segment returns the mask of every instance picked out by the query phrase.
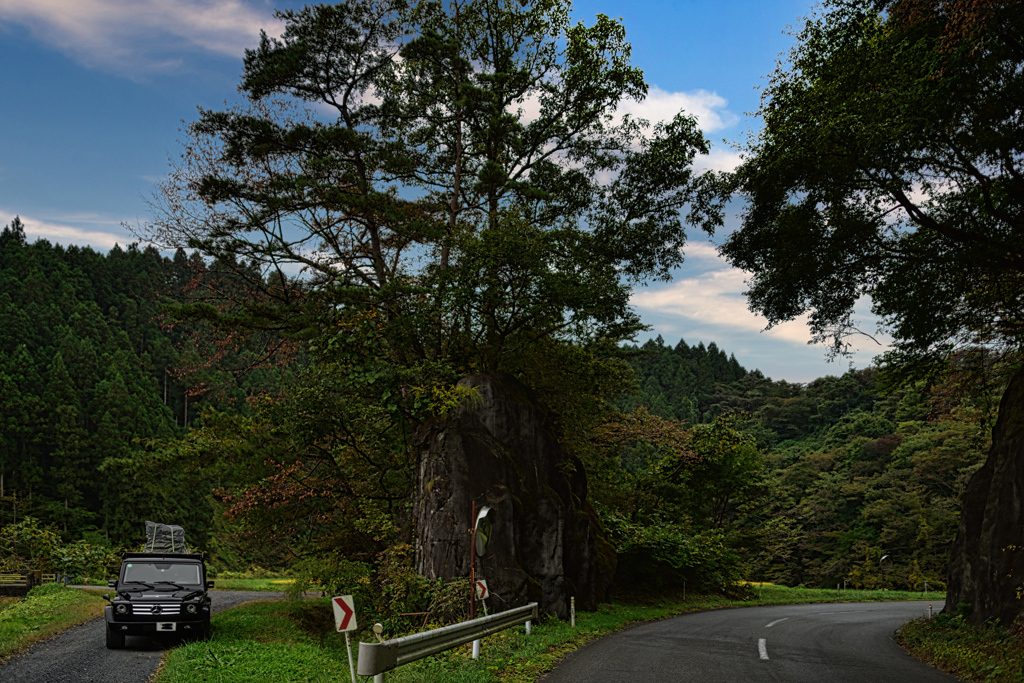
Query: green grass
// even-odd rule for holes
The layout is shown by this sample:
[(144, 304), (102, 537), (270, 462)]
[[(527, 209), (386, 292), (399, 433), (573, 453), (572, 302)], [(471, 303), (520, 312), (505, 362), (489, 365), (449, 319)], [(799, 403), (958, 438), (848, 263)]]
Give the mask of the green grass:
[(7, 658), (32, 644), (73, 626), (83, 623), (102, 614), (106, 601), (99, 596), (86, 591), (64, 587), (54, 583), (32, 589), (27, 597), (10, 604), (0, 612), (0, 660)]
[(1019, 629), (1014, 634), (998, 626), (987, 626), (979, 627), (968, 625), (961, 614), (941, 614), (930, 620), (920, 619), (910, 622), (901, 629), (897, 639), (900, 644), (916, 657), (965, 680), (989, 683), (1024, 683), (1024, 632)]
[[(227, 572), (222, 572), (219, 576), (209, 578), (215, 581), (215, 589), (220, 590), (255, 591), (264, 592), (285, 592), (294, 581), (292, 578), (276, 576), (262, 576), (258, 577)], [(73, 582), (77, 585), (100, 586), (106, 585), (107, 578), (80, 577)], [(116, 578), (115, 575), (108, 578)], [(319, 589), (314, 587), (314, 591)]]
[(236, 590), (241, 591), (282, 592), (287, 590), (294, 580), (289, 578), (224, 578), (218, 577), (215, 579), (215, 588), (219, 590)]
[[(638, 622), (657, 620), (689, 612), (727, 607), (818, 602), (897, 600), (943, 600), (942, 593), (911, 593), (895, 591), (837, 591), (769, 586), (746, 588), (745, 599), (716, 596), (690, 596), (688, 600), (677, 599), (602, 605), (597, 611), (577, 613), (577, 627), (551, 618), (536, 626), (528, 637), (520, 626), (484, 639), (480, 660), (472, 661), (470, 644), (404, 666), (386, 674), (387, 683), (525, 683), (552, 669), (562, 657), (585, 643)], [(310, 600), (257, 603), (231, 610), (213, 618), (214, 634), (211, 642), (186, 645), (169, 652), (157, 683), (188, 683), (199, 679), (213, 683), (348, 680), (348, 666), (344, 636), (333, 632), (333, 616), (328, 598)], [(374, 640), (368, 629), (373, 623), (362, 618), (363, 632), (353, 639), (353, 655), (358, 651), (357, 639)], [(385, 634), (386, 639), (403, 634)]]
[(213, 639), (209, 642), (190, 643), (169, 651), (157, 679), (161, 683), (192, 683), (199, 680), (211, 683), (335, 681), (348, 679), (347, 660), (343, 668), (331, 648), (323, 647), (327, 635), (333, 636), (333, 617), (325, 611), (330, 609), (326, 600), (311, 601), (283, 601), (251, 603), (215, 616), (213, 620)]

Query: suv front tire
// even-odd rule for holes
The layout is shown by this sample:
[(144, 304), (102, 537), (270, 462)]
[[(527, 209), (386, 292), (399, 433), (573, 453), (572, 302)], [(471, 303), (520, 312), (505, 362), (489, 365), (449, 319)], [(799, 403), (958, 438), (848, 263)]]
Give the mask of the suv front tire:
[(125, 634), (116, 630), (108, 624), (106, 627), (106, 645), (107, 649), (125, 649)]

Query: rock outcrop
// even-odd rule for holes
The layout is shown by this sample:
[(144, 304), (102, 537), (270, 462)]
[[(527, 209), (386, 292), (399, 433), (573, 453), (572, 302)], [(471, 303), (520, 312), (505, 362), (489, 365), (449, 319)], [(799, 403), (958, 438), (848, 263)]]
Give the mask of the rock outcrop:
[(985, 464), (971, 479), (964, 494), (960, 526), (952, 548), (948, 573), (946, 611), (954, 610), (961, 603), (970, 603), (971, 609), (970, 622), (978, 625), (997, 618), (1003, 626), (1009, 626), (1016, 620), (1024, 620), (1024, 370), (1020, 370), (1011, 380), (1002, 398), (989, 456)]
[(603, 599), (614, 570), (615, 551), (603, 537), (595, 513), (587, 502), (587, 485), (582, 463), (568, 455), (554, 436), (549, 419), (541, 409), (533, 392), (509, 375), (476, 375), (464, 378), (458, 385), (474, 389), (473, 399), (467, 399), (445, 419), (426, 424), (417, 434), (419, 469), (415, 506), (417, 571), (428, 578), (468, 577), (470, 572), (470, 533), (473, 502), (494, 509), (496, 517), (487, 555), (476, 560), (477, 577), (487, 579), (492, 612), (536, 601), (544, 612), (566, 618), (572, 595), (580, 609), (590, 608)]

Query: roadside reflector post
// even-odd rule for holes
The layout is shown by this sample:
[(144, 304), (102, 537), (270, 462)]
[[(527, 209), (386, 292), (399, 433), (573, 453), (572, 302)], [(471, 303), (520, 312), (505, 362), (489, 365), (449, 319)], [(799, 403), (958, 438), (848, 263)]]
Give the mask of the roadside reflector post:
[(932, 617), (932, 605), (930, 602), (928, 607), (929, 621)]
[(574, 595), (571, 599), (571, 608), (570, 612), (571, 616), (571, 627), (575, 627), (576, 623), (575, 616), (575, 599)]
[(525, 631), (526, 635), (530, 635), (531, 633), (531, 622), (532, 621), (528, 620), (525, 623)]
[(346, 630), (345, 634), (346, 646), (350, 670), (350, 677), (352, 683), (356, 683), (354, 668), (351, 649), (351, 646), (349, 634)]
[(355, 672), (352, 655), (349, 632), (357, 628), (357, 621), (355, 613), (354, 601), (351, 595), (332, 597), (332, 606), (334, 613), (337, 632), (345, 632), (345, 637), (350, 671), (351, 683), (356, 683)]

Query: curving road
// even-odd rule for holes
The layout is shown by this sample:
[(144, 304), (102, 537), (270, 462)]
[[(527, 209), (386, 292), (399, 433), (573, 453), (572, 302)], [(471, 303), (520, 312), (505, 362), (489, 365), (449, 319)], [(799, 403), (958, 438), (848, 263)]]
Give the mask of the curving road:
[[(25, 652), (0, 665), (0, 681), (24, 683), (146, 683), (157, 669), (165, 651), (177, 643), (173, 640), (157, 640), (146, 637), (128, 636), (125, 650), (107, 650), (105, 646), (104, 619), (100, 617), (37, 644)], [(281, 598), (281, 593), (210, 590), (211, 607), (214, 614), (252, 600)]]
[[(593, 642), (567, 657), (556, 669), (542, 679), (544, 683), (598, 683), (696, 681), (703, 683), (767, 682), (806, 683), (950, 683), (958, 680), (910, 657), (893, 641), (894, 631), (906, 621), (927, 614), (927, 602), (901, 602), (897, 603), (845, 603), (756, 607), (696, 613), (635, 627)], [(935, 603), (936, 613), (943, 603)]]

